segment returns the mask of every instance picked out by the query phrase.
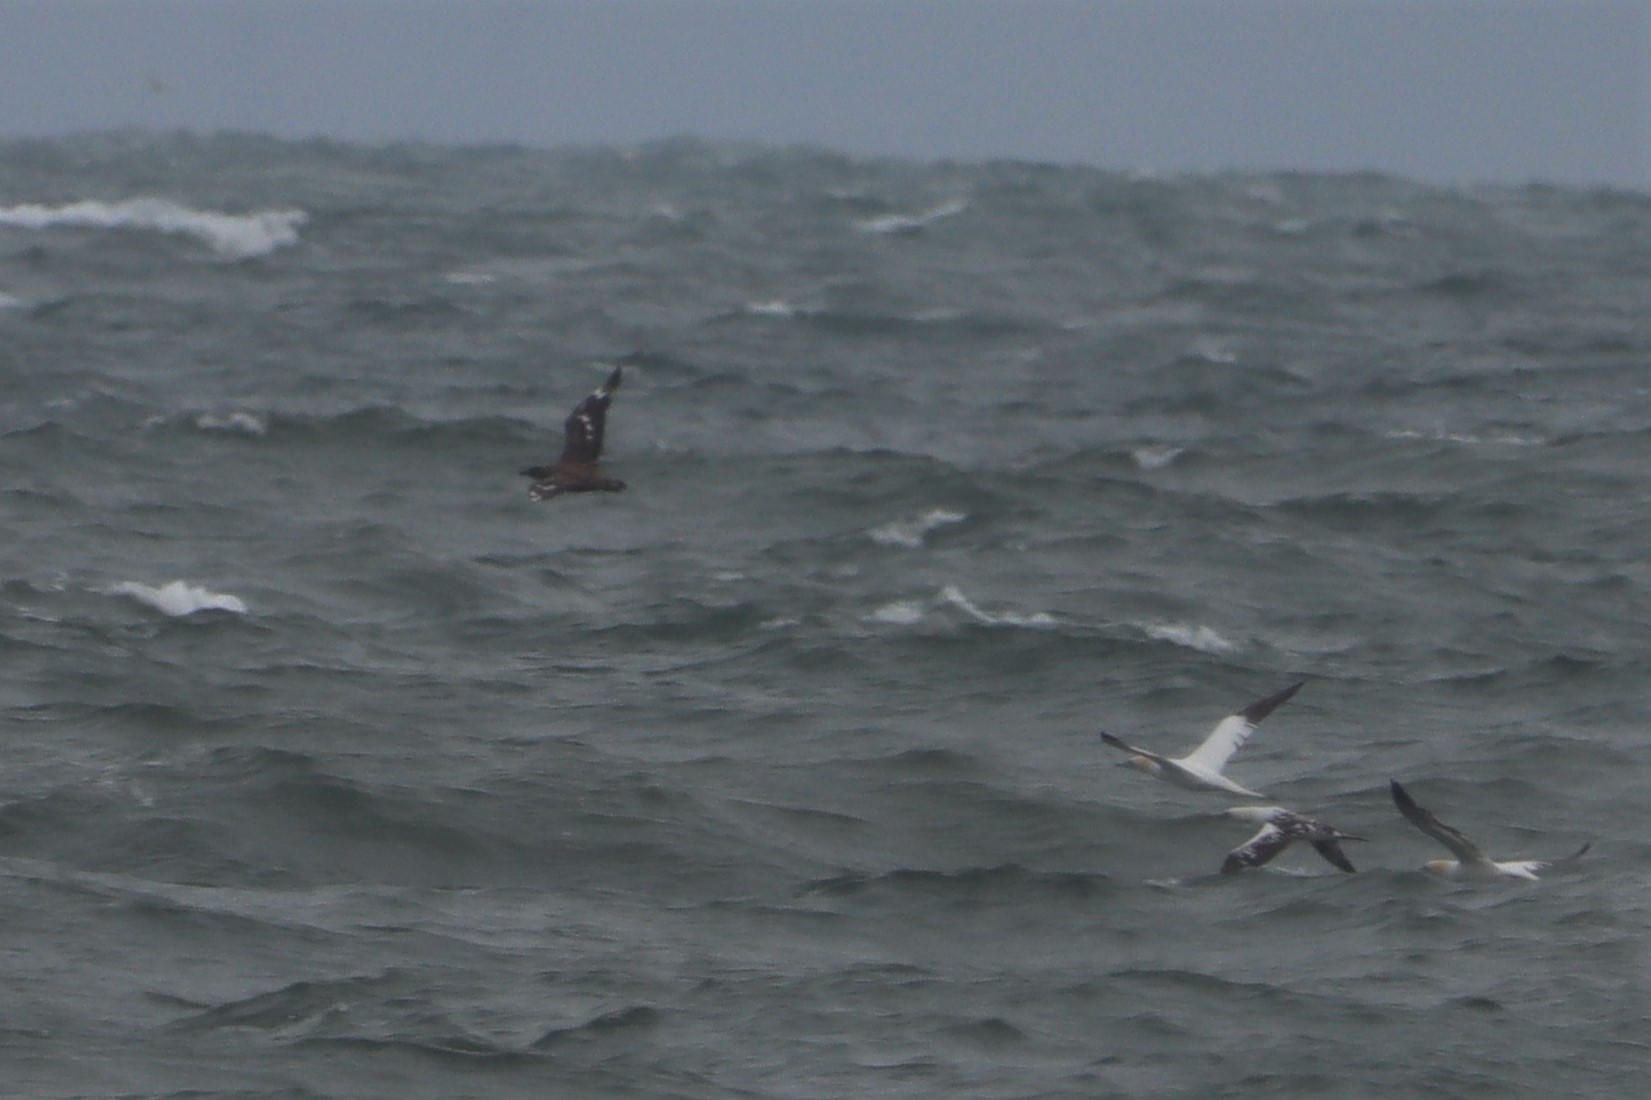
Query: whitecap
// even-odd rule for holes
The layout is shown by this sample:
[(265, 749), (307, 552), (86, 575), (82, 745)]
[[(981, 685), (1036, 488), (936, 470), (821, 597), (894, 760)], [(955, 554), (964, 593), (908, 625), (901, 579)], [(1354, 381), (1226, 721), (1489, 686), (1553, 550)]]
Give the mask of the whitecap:
[(892, 625), (914, 625), (925, 618), (926, 611), (917, 601), (901, 600), (886, 604), (874, 610), (869, 617), (874, 621)]
[(24, 300), (4, 292), (0, 292), (0, 309), (13, 309), (22, 308), (28, 304)]
[(972, 601), (956, 585), (947, 585), (927, 604), (914, 600), (898, 600), (878, 607), (867, 617), (872, 621), (893, 625), (910, 626), (923, 621), (931, 610), (948, 607), (961, 612), (972, 621), (991, 626), (1029, 627), (1046, 627), (1055, 625), (1057, 620), (1047, 612), (987, 611)]
[(186, 616), (202, 610), (219, 610), (242, 614), (246, 613), (247, 607), (241, 599), (233, 595), (212, 592), (202, 587), (192, 585), (182, 580), (176, 580), (159, 587), (133, 581), (120, 582), (110, 590), (113, 594), (129, 596), (174, 617)]
[(300, 210), (268, 210), (239, 215), (193, 209), (163, 198), (138, 198), (112, 202), (89, 200), (56, 206), (29, 203), (0, 208), (0, 225), (39, 230), (60, 226), (93, 228), (149, 230), (190, 236), (207, 244), (221, 256), (232, 259), (253, 258), (296, 243), (299, 229), (309, 218)]
[(1544, 446), (1547, 441), (1541, 437), (1509, 432), (1498, 432), (1487, 434), (1458, 433), (1440, 430), (1431, 432), (1403, 429), (1386, 432), (1386, 438), (1404, 440), (1421, 440), (1435, 442), (1445, 442), (1471, 446), (1486, 445), (1517, 446)]
[(1194, 340), (1190, 349), (1190, 355), (1209, 363), (1219, 365), (1230, 365), (1238, 362), (1238, 355), (1225, 340), (1215, 337), (1204, 336)]
[(203, 413), (195, 418), (195, 426), (204, 431), (218, 431), (261, 436), (267, 434), (267, 422), (262, 418), (251, 413), (237, 411), (226, 414)]
[(497, 282), (497, 277), (493, 274), (485, 272), (454, 271), (446, 274), (443, 279), (452, 285), (471, 286), (487, 285)]
[(1137, 466), (1145, 470), (1155, 470), (1167, 467), (1183, 454), (1185, 449), (1166, 444), (1151, 444), (1133, 449), (1130, 453)]
[(1047, 612), (1022, 613), (1018, 612), (987, 612), (969, 600), (956, 585), (947, 585), (939, 595), (940, 602), (955, 607), (979, 622), (991, 625), (1030, 627), (1053, 626), (1057, 620)]
[(969, 205), (966, 200), (956, 199), (938, 205), (917, 214), (887, 214), (858, 221), (854, 225), (862, 231), (882, 235), (900, 234), (917, 231), (936, 221), (953, 216), (966, 210)]
[(1207, 625), (1192, 626), (1184, 623), (1166, 623), (1162, 624), (1149, 624), (1143, 627), (1145, 634), (1154, 640), (1165, 641), (1211, 654), (1227, 653), (1237, 649), (1237, 645)]
[(744, 307), (746, 313), (755, 316), (782, 318), (790, 318), (796, 316), (800, 310), (795, 305), (780, 299), (746, 303)]
[(915, 549), (921, 547), (929, 533), (941, 527), (962, 522), (967, 516), (963, 513), (936, 508), (909, 519), (891, 521), (874, 528), (867, 532), (869, 538), (882, 545), (895, 546)]

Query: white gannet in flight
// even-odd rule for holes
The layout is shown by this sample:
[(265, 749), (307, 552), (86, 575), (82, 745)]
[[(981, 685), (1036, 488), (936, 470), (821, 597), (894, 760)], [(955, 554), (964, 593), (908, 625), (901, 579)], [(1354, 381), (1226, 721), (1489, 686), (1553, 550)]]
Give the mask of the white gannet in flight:
[(1246, 842), (1228, 853), (1221, 867), (1221, 873), (1229, 874), (1266, 864), (1297, 840), (1307, 840), (1324, 859), (1342, 871), (1352, 873), (1357, 870), (1341, 849), (1339, 842), (1346, 840), (1362, 841), (1366, 838), (1344, 833), (1326, 823), (1277, 806), (1242, 806), (1223, 811), (1224, 816), (1261, 824), (1261, 829)]
[(1106, 732), (1100, 734), (1107, 744), (1133, 754), (1126, 764), (1180, 786), (1195, 790), (1213, 790), (1257, 798), (1266, 796), (1232, 782), (1221, 773), (1230, 757), (1249, 739), (1258, 723), (1299, 691), (1305, 681), (1290, 686), (1222, 719), (1199, 747), (1181, 758), (1169, 758), (1129, 744)]
[(1487, 879), (1500, 878), (1538, 879), (1535, 872), (1555, 864), (1577, 859), (1590, 849), (1591, 841), (1584, 844), (1571, 855), (1552, 860), (1534, 861), (1493, 861), (1459, 831), (1443, 823), (1429, 811), (1417, 804), (1397, 781), (1390, 781), (1392, 798), (1402, 815), (1418, 829), (1443, 845), (1457, 859), (1429, 861), (1422, 869), (1442, 877)]

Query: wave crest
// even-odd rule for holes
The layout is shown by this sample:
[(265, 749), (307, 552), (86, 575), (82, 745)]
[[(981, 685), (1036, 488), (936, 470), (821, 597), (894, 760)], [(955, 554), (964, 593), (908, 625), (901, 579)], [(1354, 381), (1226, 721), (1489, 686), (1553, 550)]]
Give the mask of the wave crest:
[(1167, 642), (1210, 654), (1224, 654), (1236, 650), (1238, 645), (1208, 625), (1197, 625), (1176, 622), (1170, 623), (1147, 624), (1142, 628), (1146, 636), (1154, 640)]
[[(897, 600), (878, 606), (868, 617), (871, 621), (887, 625), (912, 626), (924, 622), (932, 612), (949, 609), (960, 614), (962, 620), (994, 627), (1047, 628), (1057, 626), (1059, 622), (1054, 615), (1044, 611), (1024, 612), (1011, 610), (989, 611), (976, 604), (956, 585), (947, 583), (931, 601)], [(956, 622), (960, 615), (953, 615), (952, 620)]]
[(193, 209), (162, 198), (137, 198), (113, 202), (89, 200), (55, 206), (24, 204), (0, 208), (0, 225), (37, 230), (61, 227), (149, 230), (192, 237), (209, 245), (219, 256), (230, 259), (254, 258), (298, 242), (298, 229), (309, 219), (301, 210), (268, 210), (239, 215)]
[(173, 617), (182, 617), (204, 610), (219, 610), (242, 614), (248, 610), (244, 601), (234, 595), (212, 592), (202, 587), (192, 585), (182, 580), (175, 580), (162, 586), (154, 586), (132, 581), (120, 582), (111, 590), (114, 594), (130, 596)]
[(872, 529), (867, 533), (871, 540), (881, 545), (894, 546), (914, 549), (923, 547), (927, 534), (942, 527), (962, 522), (967, 518), (964, 513), (936, 507), (910, 519), (890, 521)]
[(968, 209), (969, 203), (962, 199), (952, 199), (915, 214), (890, 213), (863, 219), (855, 222), (856, 228), (864, 232), (880, 235), (906, 234), (916, 232), (935, 222), (954, 216)]

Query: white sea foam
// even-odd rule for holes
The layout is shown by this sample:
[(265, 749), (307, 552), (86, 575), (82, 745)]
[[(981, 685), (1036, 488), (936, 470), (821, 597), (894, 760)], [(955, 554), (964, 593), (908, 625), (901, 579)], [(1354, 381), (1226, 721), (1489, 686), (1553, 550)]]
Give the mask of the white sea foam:
[(29, 204), (0, 207), (0, 225), (39, 230), (62, 226), (92, 228), (149, 230), (190, 236), (207, 244), (221, 256), (234, 260), (256, 257), (296, 243), (299, 229), (307, 220), (307, 214), (298, 210), (268, 210), (239, 215), (193, 209), (168, 200), (157, 198), (138, 198), (112, 202), (90, 200), (56, 206)]
[(453, 285), (470, 286), (488, 285), (497, 281), (497, 277), (493, 274), (485, 272), (455, 271), (447, 273), (444, 277), (445, 281)]
[(857, 221), (854, 225), (863, 232), (886, 235), (913, 232), (937, 221), (953, 216), (967, 209), (969, 205), (966, 200), (956, 199), (938, 205), (917, 214), (888, 214)]
[(1213, 364), (1230, 365), (1238, 362), (1238, 355), (1227, 342), (1217, 337), (1203, 336), (1194, 340), (1189, 351), (1192, 356)]
[(879, 607), (872, 612), (870, 617), (873, 621), (893, 625), (914, 625), (922, 621), (926, 615), (924, 607), (916, 601), (902, 600), (892, 602)]
[(932, 601), (903, 600), (893, 601), (877, 608), (867, 617), (873, 621), (891, 625), (910, 626), (924, 621), (931, 611), (947, 608), (954, 609), (973, 621), (992, 626), (1029, 627), (1041, 628), (1055, 625), (1057, 620), (1047, 612), (988, 611), (973, 602), (956, 585), (946, 585)]
[(1131, 456), (1139, 468), (1146, 470), (1155, 470), (1167, 467), (1185, 451), (1181, 448), (1165, 444), (1150, 444), (1131, 450)]
[(1227, 653), (1237, 649), (1237, 645), (1207, 625), (1190, 625), (1182, 623), (1147, 624), (1142, 628), (1147, 636), (1155, 640), (1166, 641), (1211, 654)]
[(891, 521), (869, 530), (868, 536), (880, 545), (896, 546), (915, 549), (921, 547), (929, 533), (941, 527), (961, 522), (967, 517), (963, 513), (942, 509), (932, 509), (914, 518)]
[(237, 411), (225, 414), (202, 413), (194, 419), (196, 427), (204, 431), (217, 431), (261, 436), (267, 433), (267, 422), (262, 418), (250, 413)]
[(1002, 612), (987, 612), (968, 599), (960, 589), (953, 585), (947, 585), (939, 595), (940, 602), (958, 609), (977, 621), (990, 625), (1033, 627), (1052, 626), (1056, 621), (1054, 617), (1046, 612), (1023, 613), (1010, 611)]
[(120, 582), (111, 589), (112, 594), (130, 596), (173, 617), (186, 616), (202, 610), (220, 610), (244, 614), (247, 610), (245, 603), (234, 595), (212, 592), (202, 587), (192, 585), (182, 580), (176, 580), (161, 586), (155, 586), (133, 581)]
[(1539, 446), (1545, 445), (1547, 441), (1541, 437), (1510, 432), (1496, 432), (1488, 434), (1454, 433), (1441, 430), (1430, 432), (1411, 430), (1396, 430), (1385, 433), (1388, 439), (1421, 440), (1456, 443), (1466, 445)]
[(22, 299), (0, 291), (0, 309), (13, 309), (25, 307), (27, 303)]
[(795, 317), (799, 311), (798, 307), (784, 300), (776, 299), (772, 300), (746, 303), (744, 308), (746, 313), (756, 316), (783, 318)]

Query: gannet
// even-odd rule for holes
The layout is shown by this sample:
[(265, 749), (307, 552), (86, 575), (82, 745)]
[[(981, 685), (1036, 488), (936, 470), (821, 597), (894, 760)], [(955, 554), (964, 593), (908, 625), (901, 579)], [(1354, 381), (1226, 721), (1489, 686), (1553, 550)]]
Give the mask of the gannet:
[(534, 480), (528, 491), (532, 501), (544, 501), (567, 492), (620, 491), (626, 488), (625, 482), (603, 476), (597, 465), (602, 447), (606, 413), (614, 392), (620, 386), (623, 367), (616, 367), (601, 386), (578, 403), (565, 422), (563, 450), (555, 465), (530, 467), (520, 472)]
[(1457, 858), (1450, 860), (1433, 860), (1424, 865), (1424, 870), (1442, 877), (1488, 879), (1503, 877), (1535, 880), (1537, 871), (1555, 864), (1579, 858), (1591, 848), (1591, 841), (1583, 844), (1575, 853), (1558, 859), (1542, 861), (1493, 861), (1459, 831), (1443, 823), (1429, 811), (1417, 804), (1397, 781), (1390, 781), (1392, 798), (1402, 815), (1418, 829), (1436, 840)]
[(1353, 873), (1357, 870), (1341, 849), (1339, 842), (1345, 840), (1362, 841), (1366, 838), (1344, 833), (1322, 821), (1276, 806), (1242, 806), (1223, 811), (1224, 816), (1261, 824), (1261, 829), (1246, 842), (1228, 853), (1221, 867), (1221, 873), (1228, 874), (1264, 865), (1297, 840), (1307, 840), (1325, 860), (1344, 872)]
[(1298, 682), (1222, 719), (1199, 747), (1182, 758), (1169, 758), (1129, 744), (1106, 732), (1100, 734), (1107, 744), (1133, 754), (1127, 764), (1169, 782), (1192, 790), (1215, 790), (1259, 799), (1266, 796), (1237, 784), (1222, 775), (1222, 770), (1235, 751), (1245, 743), (1259, 722), (1298, 692), (1305, 682)]

